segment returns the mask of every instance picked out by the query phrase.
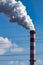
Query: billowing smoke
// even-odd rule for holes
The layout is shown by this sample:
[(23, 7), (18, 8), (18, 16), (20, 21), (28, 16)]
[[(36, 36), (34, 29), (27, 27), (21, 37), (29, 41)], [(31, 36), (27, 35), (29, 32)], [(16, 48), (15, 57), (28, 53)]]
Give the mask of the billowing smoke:
[(31, 30), (35, 30), (34, 26), (32, 22), (32, 20), (28, 14), (27, 16), (26, 8), (22, 3), (21, 1), (9, 0), (0, 0), (0, 12), (5, 13), (8, 17), (11, 22), (16, 22), (26, 28)]

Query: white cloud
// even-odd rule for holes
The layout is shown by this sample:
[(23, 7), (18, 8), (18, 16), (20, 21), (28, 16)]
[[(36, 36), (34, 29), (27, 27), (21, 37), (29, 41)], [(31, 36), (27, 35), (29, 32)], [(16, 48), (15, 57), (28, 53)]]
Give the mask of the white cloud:
[(6, 51), (5, 49), (0, 49), (0, 55), (4, 54)]
[(13, 48), (12, 47), (11, 52), (15, 52), (15, 53), (19, 52), (23, 52), (24, 50), (24, 48)]
[(26, 65), (26, 62), (16, 61), (9, 61), (9, 63), (7, 64), (12, 65)]
[[(16, 53), (19, 53), (24, 51), (24, 48), (19, 47), (16, 43), (12, 43), (11, 41), (10, 42), (8, 38), (3, 38), (3, 37), (0, 37), (0, 55), (2, 55), (5, 54), (8, 51), (8, 48), (11, 53), (15, 53), (16, 52)], [(10, 49), (9, 48), (10, 48)]]
[(42, 64), (43, 62), (43, 60), (39, 59), (37, 61), (38, 64)]
[(25, 62), (20, 62), (20, 65), (26, 65)]
[(12, 65), (19, 65), (19, 61), (9, 61), (9, 63), (7, 64)]
[(10, 61), (11, 62), (7, 63), (11, 65), (15, 63), (14, 61)]
[(11, 45), (11, 41), (10, 41), (6, 38), (0, 37), (0, 55), (3, 55), (12, 44)]

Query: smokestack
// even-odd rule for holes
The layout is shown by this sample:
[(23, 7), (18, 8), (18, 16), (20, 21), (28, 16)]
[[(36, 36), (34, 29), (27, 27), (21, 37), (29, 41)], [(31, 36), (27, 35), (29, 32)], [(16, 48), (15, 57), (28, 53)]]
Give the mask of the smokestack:
[(36, 42), (35, 44), (36, 40), (36, 32), (33, 30), (31, 30), (30, 33), (30, 65), (36, 65)]
[(2, 13), (6, 14), (10, 21), (11, 22), (15, 23), (16, 22), (20, 25), (27, 29), (30, 29), (30, 65), (35, 65), (36, 61), (36, 57), (35, 53), (36, 55), (35, 46), (35, 32), (36, 34), (35, 30), (32, 20), (28, 14), (27, 13), (26, 8), (22, 3), (21, 1), (11, 0), (0, 0), (0, 12), (4, 12)]

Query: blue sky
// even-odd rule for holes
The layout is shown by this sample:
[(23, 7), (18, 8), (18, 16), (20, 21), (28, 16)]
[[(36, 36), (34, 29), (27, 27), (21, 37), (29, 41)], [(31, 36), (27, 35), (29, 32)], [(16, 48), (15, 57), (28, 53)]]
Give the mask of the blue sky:
[[(18, 65), (29, 65), (29, 57), (28, 53), (29, 55), (30, 50), (29, 49), (30, 45), (29, 38), (30, 38), (29, 33), (31, 31), (24, 28), (16, 23), (12, 24), (14, 23), (10, 23), (6, 16), (6, 15), (0, 13), (0, 39), (4, 42), (2, 43), (6, 46), (5, 48), (7, 49), (4, 51), (6, 51), (5, 54), (2, 55), (15, 55), (16, 54), (17, 55), (18, 53), (18, 56), (1, 56), (0, 54), (0, 65), (15, 65), (13, 64)], [(21, 0), (19, 1), (23, 1), (22, 2), (26, 7), (28, 15), (30, 16), (33, 21), (36, 31), (36, 55), (37, 61), (36, 59), (37, 65), (43, 65), (43, 59), (42, 61), (43, 57), (43, 0)], [(5, 44), (4, 43), (6, 43), (6, 41), (9, 43), (9, 46), (8, 46)], [(0, 43), (0, 47), (1, 49), (1, 45)], [(23, 55), (23, 54), (27, 54), (27, 55)], [(7, 60), (7, 61), (3, 61), (3, 60)], [(8, 61), (9, 59), (11, 61)], [(5, 41), (3, 40), (7, 40)], [(1, 50), (3, 51), (3, 49)], [(17, 50), (18, 48), (18, 52)], [(5, 53), (3, 52), (1, 52), (3, 53)]]

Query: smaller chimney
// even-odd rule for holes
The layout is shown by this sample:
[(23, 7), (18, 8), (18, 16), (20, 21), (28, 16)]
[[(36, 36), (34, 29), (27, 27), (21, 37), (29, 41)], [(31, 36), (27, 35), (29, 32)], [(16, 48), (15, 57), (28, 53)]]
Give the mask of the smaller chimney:
[(33, 29), (31, 32), (30, 30), (30, 65), (36, 65), (36, 42), (35, 44), (36, 40), (36, 33)]

